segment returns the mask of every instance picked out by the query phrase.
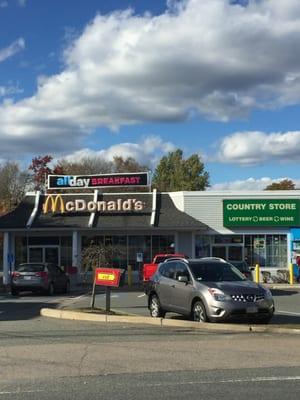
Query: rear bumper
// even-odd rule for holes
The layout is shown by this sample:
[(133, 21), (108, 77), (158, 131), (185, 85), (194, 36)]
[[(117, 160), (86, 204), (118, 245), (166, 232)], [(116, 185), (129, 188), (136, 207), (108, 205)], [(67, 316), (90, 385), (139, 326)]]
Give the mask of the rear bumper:
[(11, 287), (12, 290), (25, 291), (30, 291), (47, 290), (48, 288), (48, 283), (47, 283), (35, 282), (37, 283), (32, 282), (24, 283), (25, 282), (20, 283), (16, 283), (12, 282)]

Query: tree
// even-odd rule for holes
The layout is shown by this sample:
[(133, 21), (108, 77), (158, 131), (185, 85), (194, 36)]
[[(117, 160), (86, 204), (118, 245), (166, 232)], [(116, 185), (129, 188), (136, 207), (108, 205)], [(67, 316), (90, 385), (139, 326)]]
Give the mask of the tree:
[(17, 163), (8, 161), (6, 163), (0, 166), (0, 213), (9, 211), (13, 208), (22, 200), (29, 185), (30, 176), (26, 171), (22, 171)]
[(71, 175), (83, 175), (102, 174), (111, 173), (113, 170), (113, 163), (109, 161), (104, 160), (98, 157), (85, 157), (78, 161), (70, 161), (62, 159), (58, 162), (58, 166), (62, 169), (64, 174)]
[(152, 185), (161, 191), (178, 191), (185, 190), (189, 191), (198, 190), (205, 190), (209, 185), (209, 174), (205, 171), (204, 166), (198, 154), (192, 154), (188, 159), (183, 159), (183, 153), (181, 149), (177, 149), (161, 159), (154, 173)]
[(114, 170), (115, 172), (120, 173), (124, 173), (129, 172), (127, 173), (134, 172), (144, 172), (149, 170), (149, 167), (140, 164), (135, 160), (131, 157), (129, 157), (125, 159), (123, 157), (119, 156), (115, 156), (113, 160)]
[(288, 179), (284, 179), (279, 182), (274, 182), (266, 187), (264, 190), (294, 190), (295, 188), (295, 184), (292, 180)]
[(103, 267), (112, 268), (114, 263), (115, 259), (123, 257), (126, 253), (124, 246), (108, 244), (100, 243), (95, 243), (92, 241), (89, 246), (84, 248), (81, 253), (81, 257), (83, 266), (85, 271), (91, 270), (95, 270), (95, 268), (99, 267)]
[(52, 168), (49, 167), (49, 163), (54, 159), (51, 155), (46, 155), (44, 156), (39, 156), (32, 159), (32, 162), (29, 167), (29, 170), (32, 170), (33, 172), (34, 189), (37, 190), (44, 190), (46, 185), (47, 178), (49, 174), (60, 174), (64, 173), (60, 165), (56, 165)]

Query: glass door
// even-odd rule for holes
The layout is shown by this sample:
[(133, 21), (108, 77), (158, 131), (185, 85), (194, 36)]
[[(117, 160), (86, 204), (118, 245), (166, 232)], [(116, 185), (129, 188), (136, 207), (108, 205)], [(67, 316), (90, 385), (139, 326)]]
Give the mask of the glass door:
[(44, 250), (44, 258), (45, 262), (50, 263), (52, 263), (56, 265), (59, 265), (59, 248), (57, 247), (45, 247)]
[(226, 246), (212, 246), (212, 257), (216, 257), (226, 259), (227, 257)]
[(212, 256), (222, 258), (228, 261), (242, 261), (243, 259), (243, 246), (239, 245), (240, 246), (228, 245), (213, 245), (212, 248)]
[(243, 261), (243, 247), (241, 246), (228, 246), (227, 250), (228, 252), (227, 260), (230, 261)]
[(43, 262), (52, 263), (58, 265), (59, 265), (60, 257), (59, 250), (59, 246), (29, 246), (28, 251), (28, 262)]
[(41, 247), (29, 247), (28, 252), (28, 262), (43, 262), (43, 248)]

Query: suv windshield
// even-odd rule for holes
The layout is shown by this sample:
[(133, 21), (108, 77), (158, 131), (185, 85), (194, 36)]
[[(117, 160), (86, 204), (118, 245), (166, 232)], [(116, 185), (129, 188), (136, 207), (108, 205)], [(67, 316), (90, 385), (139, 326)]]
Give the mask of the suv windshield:
[(211, 282), (232, 281), (243, 281), (247, 279), (241, 274), (239, 270), (232, 265), (227, 263), (220, 263), (210, 262), (208, 263), (190, 263), (190, 268), (192, 273), (194, 277), (197, 281), (206, 282)]
[(44, 265), (42, 264), (21, 264), (15, 269), (19, 272), (39, 272), (44, 270)]

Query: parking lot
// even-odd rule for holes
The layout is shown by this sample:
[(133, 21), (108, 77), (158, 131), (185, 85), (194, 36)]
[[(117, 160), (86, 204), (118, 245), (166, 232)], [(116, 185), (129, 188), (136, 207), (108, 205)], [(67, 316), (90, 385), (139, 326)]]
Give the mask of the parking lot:
[[(298, 289), (272, 289), (272, 293), (275, 301), (275, 313), (271, 321), (271, 324), (300, 324), (300, 290)], [(125, 314), (132, 314), (142, 316), (149, 316), (149, 311), (147, 307), (147, 297), (143, 291), (129, 291), (113, 290), (111, 293), (111, 310), (117, 310)], [(85, 309), (90, 307), (91, 303), (91, 294), (84, 294), (65, 301), (62, 305), (63, 308), (72, 309)], [(103, 290), (95, 297), (95, 308), (100, 308), (105, 309), (106, 303), (106, 296)], [(178, 315), (170, 313), (167, 313), (166, 318), (183, 318)]]

